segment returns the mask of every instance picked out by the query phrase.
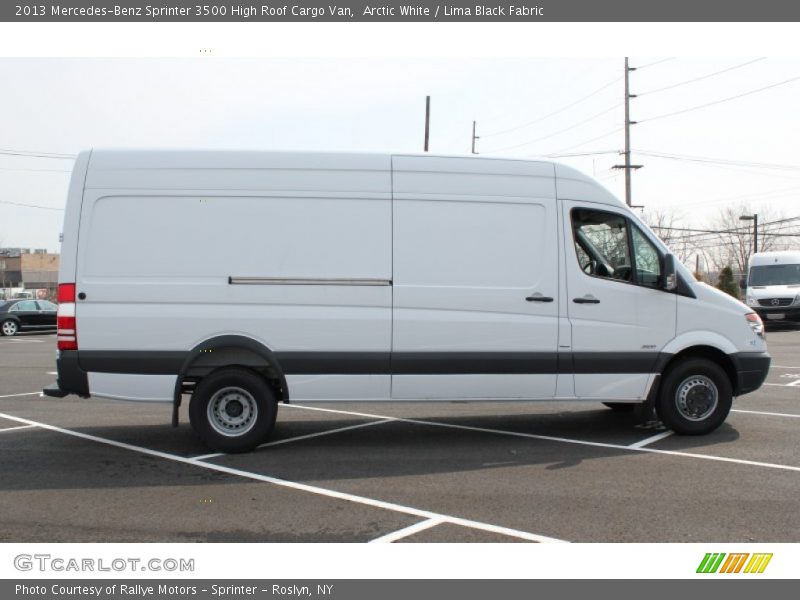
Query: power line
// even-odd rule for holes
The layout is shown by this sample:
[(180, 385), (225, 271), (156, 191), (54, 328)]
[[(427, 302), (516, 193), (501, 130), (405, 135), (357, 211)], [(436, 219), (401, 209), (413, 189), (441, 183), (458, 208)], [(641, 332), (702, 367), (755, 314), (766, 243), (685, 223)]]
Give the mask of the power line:
[(655, 89), (639, 93), (638, 96), (643, 96), (648, 94), (652, 94), (676, 88), (685, 85), (697, 82), (703, 80), (738, 69), (760, 61), (765, 60), (765, 58), (763, 57), (717, 71), (698, 77)]
[(747, 200), (752, 199), (760, 201), (767, 198), (771, 198), (775, 196), (788, 195), (789, 192), (800, 190), (800, 186), (792, 186), (785, 188), (781, 188), (764, 192), (743, 194), (733, 196), (729, 196), (708, 200), (693, 201), (675, 205), (678, 206), (694, 206), (712, 204), (723, 202), (728, 202), (736, 200)]
[(536, 119), (520, 125), (486, 134), (481, 134), (483, 138), (501, 135), (514, 131), (525, 128), (529, 126), (540, 122), (551, 117), (561, 113), (587, 100), (616, 83), (623, 78), (620, 76), (598, 88), (589, 94), (557, 110)]
[(784, 170), (800, 170), (800, 165), (756, 162), (725, 159), (666, 153), (644, 150), (637, 150), (637, 153), (653, 157), (674, 160), (679, 160), (704, 163), (710, 163), (753, 168), (758, 168)]
[(78, 155), (71, 154), (57, 153), (43, 152), (29, 151), (10, 149), (0, 148), (0, 155), (43, 158), (60, 159), (75, 159)]
[(20, 203), (9, 201), (0, 200), (0, 203), (5, 204), (23, 207), (32, 208), (51, 210), (63, 211), (65, 208), (52, 207), (37, 205), (28, 204)]
[(642, 66), (637, 67), (637, 69), (643, 69), (658, 65), (668, 61), (675, 60), (675, 57), (671, 57), (663, 59), (650, 63), (646, 64)]
[(720, 104), (744, 97), (794, 82), (800, 79), (800, 75), (795, 77), (779, 82), (732, 96), (704, 104), (676, 111), (671, 112), (640, 120), (639, 123), (643, 123), (670, 117), (701, 109)]
[[(718, 235), (747, 233), (752, 231), (752, 227), (748, 225), (730, 229), (720, 230), (715, 230), (677, 227), (650, 225), (651, 229), (662, 231), (671, 231), (684, 232), (685, 235), (676, 236), (675, 240), (686, 241), (691, 238), (700, 237), (704, 237), (710, 235)], [(762, 223), (759, 228), (763, 234), (769, 236), (800, 237), (800, 233), (790, 234), (775, 233), (792, 226), (794, 221), (800, 220), (800, 216)], [(767, 231), (762, 228), (770, 225), (782, 225)]]
[(621, 126), (612, 131), (577, 144), (558, 150), (555, 154), (560, 154), (587, 144), (616, 134), (623, 130)]
[(559, 154), (552, 154), (542, 155), (542, 158), (563, 158), (580, 157), (602, 155), (615, 154), (619, 154), (619, 150), (600, 150), (592, 152), (573, 153)]
[(518, 148), (536, 143), (556, 136), (576, 128), (597, 118), (606, 114), (619, 107), (623, 103), (618, 103), (579, 122), (550, 134), (521, 143), (490, 150), (483, 152), (486, 153), (494, 153)]
[[(610, 61), (609, 59), (599, 60), (599, 64), (593, 64), (587, 68), (581, 71), (574, 77), (570, 83), (558, 87), (554, 92), (550, 92), (549, 97), (556, 93), (566, 92), (574, 87), (576, 81), (582, 81), (586, 75), (593, 72), (597, 72), (600, 66)], [(509, 115), (509, 111), (505, 111), (501, 114), (497, 114), (486, 118), (482, 122), (494, 122), (500, 120)]]
[(46, 169), (24, 168), (12, 168), (0, 167), (0, 171), (15, 171), (38, 172), (44, 172), (67, 173), (71, 173), (71, 170), (57, 169)]

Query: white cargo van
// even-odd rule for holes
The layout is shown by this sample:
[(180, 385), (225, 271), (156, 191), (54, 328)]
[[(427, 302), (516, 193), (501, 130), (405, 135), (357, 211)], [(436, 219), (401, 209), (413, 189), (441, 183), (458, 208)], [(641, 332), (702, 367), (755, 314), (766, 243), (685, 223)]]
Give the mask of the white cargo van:
[(742, 283), (745, 293), (746, 303), (764, 319), (779, 321), (787, 320), (800, 321), (800, 251), (778, 251), (772, 252), (755, 253), (750, 257), (747, 276)]
[(95, 151), (80, 153), (74, 167), (65, 214), (59, 288), (57, 383), (44, 391), (51, 396), (74, 395), (172, 403), (174, 425), (183, 394), (191, 394), (189, 412), (192, 425), (209, 446), (231, 452), (250, 450), (270, 436), (280, 401), (591, 400), (618, 407), (652, 401), (664, 423), (680, 434), (704, 434), (722, 424), (735, 396), (757, 389), (765, 379), (770, 362), (759, 317), (745, 305), (696, 280), (634, 214), (597, 183), (573, 169), (549, 162), (421, 155), (186, 151)]

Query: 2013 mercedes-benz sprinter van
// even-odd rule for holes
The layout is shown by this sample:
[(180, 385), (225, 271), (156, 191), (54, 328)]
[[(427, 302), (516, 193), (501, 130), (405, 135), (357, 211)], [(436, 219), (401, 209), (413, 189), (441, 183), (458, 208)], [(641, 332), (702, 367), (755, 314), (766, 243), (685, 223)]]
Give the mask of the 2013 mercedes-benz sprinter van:
[(772, 252), (755, 253), (750, 257), (747, 276), (742, 283), (745, 293), (746, 303), (765, 320), (780, 321), (787, 320), (800, 321), (800, 251), (776, 251)]
[(550, 162), (437, 156), (207, 151), (101, 151), (81, 152), (74, 167), (65, 214), (59, 288), (57, 383), (44, 391), (51, 396), (74, 395), (172, 403), (174, 424), (183, 394), (191, 394), (189, 413), (193, 427), (210, 447), (230, 452), (251, 450), (270, 436), (280, 401), (498, 400), (525, 399), (592, 400), (613, 406), (652, 401), (665, 425), (681, 434), (702, 434), (717, 428), (726, 418), (734, 396), (756, 390), (766, 378), (769, 362), (760, 317), (745, 305), (695, 279), (641, 221), (598, 183), (570, 168)]

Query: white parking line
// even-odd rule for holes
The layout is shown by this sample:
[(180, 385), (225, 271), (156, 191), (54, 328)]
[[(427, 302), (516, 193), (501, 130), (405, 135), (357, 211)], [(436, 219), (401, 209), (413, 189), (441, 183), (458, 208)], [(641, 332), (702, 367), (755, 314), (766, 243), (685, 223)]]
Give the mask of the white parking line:
[(800, 379), (796, 379), (796, 380), (791, 382), (787, 384), (786, 383), (787, 387), (798, 387), (796, 386), (800, 385)]
[[(333, 434), (340, 432), (372, 426), (397, 420), (393, 418), (387, 418), (385, 419), (333, 429), (315, 433), (281, 439), (276, 441), (259, 445), (257, 448), (264, 448), (322, 436)], [(204, 460), (227, 455), (224, 453), (214, 453), (193, 457), (192, 460)]]
[(24, 339), (10, 339), (8, 340), (4, 340), (3, 344), (4, 343), (9, 344), (32, 343), (42, 343), (42, 340)]
[(731, 409), (731, 412), (749, 414), (784, 417), (800, 418), (800, 414), (777, 413), (771, 412), (760, 411), (756, 411), (737, 409)]
[(37, 395), (41, 395), (41, 391), (35, 391), (37, 392), (24, 393), (12, 394), (4, 395), (0, 395), (0, 398), (7, 398), (24, 396)]
[(373, 539), (368, 543), (391, 543), (403, 538), (413, 535), (441, 524), (445, 522), (440, 519), (428, 519), (377, 538)]
[(230, 475), (272, 484), (285, 488), (308, 492), (318, 495), (386, 510), (420, 517), (426, 519), (437, 519), (447, 523), (537, 542), (565, 543), (564, 540), (491, 524), (402, 505), (286, 480), (180, 456), (75, 431), (15, 416), (0, 413), (0, 417), (26, 424), (37, 426), (44, 429), (118, 448)]
[(772, 365), (772, 368), (791, 369), (800, 369), (800, 366), (788, 366), (776, 365)]
[(5, 428), (0, 429), (0, 433), (10, 431), (32, 428), (37, 427), (34, 425), (23, 425), (21, 426), (17, 426)]
[[(509, 436), (558, 442), (579, 445), (637, 452), (643, 452), (723, 462), (776, 469), (800, 472), (800, 467), (755, 461), (676, 451), (663, 450), (646, 447), (633, 447), (625, 445), (540, 435), (455, 424), (396, 417), (396, 421), (424, 425)], [(377, 418), (387, 418), (386, 415), (379, 415), (349, 411), (344, 411), (291, 404), (285, 405), (300, 409), (313, 410)]]
[(641, 448), (668, 437), (673, 435), (674, 431), (665, 431), (660, 433), (629, 445), (628, 448)]

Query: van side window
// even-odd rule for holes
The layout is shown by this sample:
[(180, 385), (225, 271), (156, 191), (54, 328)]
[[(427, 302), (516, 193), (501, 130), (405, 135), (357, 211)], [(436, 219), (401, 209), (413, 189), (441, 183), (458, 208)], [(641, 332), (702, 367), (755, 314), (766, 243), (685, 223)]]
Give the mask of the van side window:
[(636, 283), (644, 286), (653, 287), (658, 287), (661, 273), (660, 257), (658, 251), (639, 229), (635, 225), (631, 225), (632, 240), (636, 269)]
[(572, 213), (572, 222), (577, 255), (581, 269), (589, 275), (623, 281), (632, 282), (632, 264), (628, 241), (628, 221), (622, 216), (607, 212), (584, 209), (574, 209)]

